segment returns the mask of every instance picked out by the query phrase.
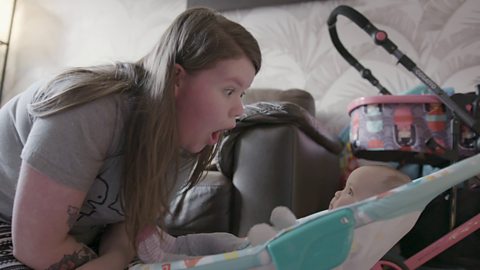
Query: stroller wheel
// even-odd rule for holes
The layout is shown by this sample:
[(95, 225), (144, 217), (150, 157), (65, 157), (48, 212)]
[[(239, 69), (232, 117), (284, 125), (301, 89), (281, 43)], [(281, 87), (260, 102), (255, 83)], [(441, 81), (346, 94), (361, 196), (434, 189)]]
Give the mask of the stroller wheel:
[(409, 268), (404, 264), (403, 259), (403, 258), (397, 255), (386, 254), (379, 262), (377, 262), (376, 266), (379, 266), (375, 269), (390, 270), (409, 270)]

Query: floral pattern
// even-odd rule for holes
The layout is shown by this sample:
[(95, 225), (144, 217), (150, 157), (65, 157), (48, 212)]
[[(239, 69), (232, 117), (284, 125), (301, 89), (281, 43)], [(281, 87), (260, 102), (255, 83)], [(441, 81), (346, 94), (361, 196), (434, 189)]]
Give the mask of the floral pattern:
[[(337, 0), (333, 1), (316, 1), (294, 4), (224, 12), (227, 17), (244, 25), (258, 39), (264, 58), (262, 69), (253, 83), (253, 88), (301, 88), (311, 92), (316, 101), (317, 117), (329, 128), (338, 133), (349, 121), (347, 105), (357, 97), (378, 95), (377, 89), (364, 80), (340, 55), (331, 42), (326, 21), (333, 9), (340, 4), (352, 6), (368, 18), (377, 28), (387, 31), (391, 40), (441, 87), (454, 87), (457, 92), (472, 92), (480, 81), (480, 2), (475, 0), (391, 0), (379, 1), (357, 0)], [(79, 1), (45, 0), (40, 2), (32, 0), (18, 1), (9, 58), (3, 103), (35, 81), (69, 66), (91, 65), (119, 60), (136, 60), (150, 49), (175, 16), (186, 8), (186, 1), (170, 0), (109, 0), (101, 1), (89, 0)], [(339, 15), (336, 27), (343, 44), (365, 67), (369, 68), (384, 86), (395, 94), (411, 89), (420, 84), (419, 80), (405, 69), (396, 64), (396, 59), (374, 44), (367, 34), (346, 18)]]

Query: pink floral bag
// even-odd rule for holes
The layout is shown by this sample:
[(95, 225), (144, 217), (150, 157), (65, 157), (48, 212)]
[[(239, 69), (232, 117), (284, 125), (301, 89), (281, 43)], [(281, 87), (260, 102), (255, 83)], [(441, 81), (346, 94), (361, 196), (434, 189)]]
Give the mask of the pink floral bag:
[[(409, 163), (428, 164), (436, 166), (443, 166), (454, 160), (465, 158), (476, 153), (478, 135), (465, 125), (454, 119), (454, 114), (434, 95), (405, 95), (399, 96), (386, 95), (382, 96), (364, 97), (355, 100), (349, 105), (348, 109), (351, 121), (350, 126), (350, 141), (354, 155), (360, 158), (383, 161), (399, 161)], [(472, 110), (479, 106), (475, 95), (463, 94), (455, 94), (452, 99), (470, 99), (468, 103), (464, 105), (465, 109), (472, 114), (477, 113)]]

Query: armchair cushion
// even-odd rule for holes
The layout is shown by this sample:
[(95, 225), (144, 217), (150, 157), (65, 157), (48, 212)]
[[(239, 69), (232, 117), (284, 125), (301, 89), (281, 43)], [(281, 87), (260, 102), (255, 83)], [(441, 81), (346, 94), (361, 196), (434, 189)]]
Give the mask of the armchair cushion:
[(217, 171), (209, 171), (207, 175), (196, 185), (185, 193), (178, 194), (173, 200), (170, 205), (170, 212), (165, 219), (167, 230), (170, 234), (176, 236), (191, 233), (220, 232), (229, 232), (231, 210), (230, 210), (232, 187), (232, 181)]

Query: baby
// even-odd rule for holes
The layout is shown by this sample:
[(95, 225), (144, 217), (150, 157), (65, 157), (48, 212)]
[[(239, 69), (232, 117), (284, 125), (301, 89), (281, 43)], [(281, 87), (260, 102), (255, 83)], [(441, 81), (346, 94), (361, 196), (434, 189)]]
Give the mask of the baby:
[[(349, 254), (345, 261), (334, 270), (365, 269), (370, 269), (413, 227), (421, 212), (422, 211), (415, 211), (404, 215), (390, 219), (373, 222), (367, 226), (356, 228)], [(360, 201), (375, 195), (381, 194), (411, 181), (409, 177), (401, 172), (386, 166), (375, 166), (370, 165), (360, 167), (353, 171), (348, 178), (344, 189), (337, 192), (331, 201), (329, 210)]]
[[(333, 209), (360, 201), (375, 195), (380, 194), (389, 190), (410, 182), (411, 180), (408, 176), (401, 172), (386, 166), (374, 165), (365, 165), (354, 170), (349, 176), (346, 182), (344, 189), (336, 192), (330, 203), (329, 209)], [(294, 225), (297, 221), (295, 217), (287, 207), (277, 207), (272, 212), (270, 220), (273, 226), (264, 223), (253, 226), (248, 233), (248, 238), (252, 246), (262, 244), (271, 239), (281, 230)]]
[[(412, 228), (419, 216), (421, 211), (417, 211), (401, 216), (387, 220), (378, 221), (362, 227), (356, 228), (349, 254), (343, 263), (335, 268), (335, 270), (371, 269), (381, 258), (385, 254)], [(333, 209), (360, 201), (372, 196), (383, 193), (389, 190), (407, 183), (411, 181), (409, 177), (399, 171), (385, 166), (371, 165), (367, 165), (356, 169), (352, 172), (348, 178), (344, 189), (337, 192), (331, 201), (329, 209)], [(274, 225), (272, 226), (265, 223), (254, 225), (248, 233), (248, 238), (252, 246), (263, 244), (276, 236), (280, 230), (285, 229), (294, 225), (302, 221), (296, 219), (289, 209), (285, 207), (276, 207), (272, 212), (270, 222)], [(275, 269), (271, 264), (269, 268), (258, 268), (262, 270), (269, 269)]]
[(360, 201), (372, 196), (377, 195), (402, 185), (410, 182), (412, 180), (406, 175), (399, 171), (386, 166), (372, 165), (367, 165), (355, 169), (349, 176), (346, 182), (344, 189), (336, 192), (330, 203), (329, 210)]

